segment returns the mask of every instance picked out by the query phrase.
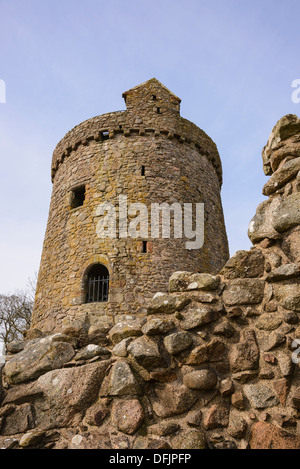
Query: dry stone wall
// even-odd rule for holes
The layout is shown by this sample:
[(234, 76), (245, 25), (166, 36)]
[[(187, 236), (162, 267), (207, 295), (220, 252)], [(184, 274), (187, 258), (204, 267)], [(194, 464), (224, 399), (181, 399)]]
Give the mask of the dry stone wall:
[(25, 342), (9, 344), (7, 360), (3, 370), (0, 416), (0, 446), (4, 448), (132, 449), (220, 449), (233, 448), (269, 449), (273, 448), (300, 449), (299, 422), (300, 395), (299, 350), (300, 328), (299, 247), (300, 243), (299, 210), (300, 179), (298, 165), (300, 144), (299, 119), (295, 116), (286, 116), (276, 125), (272, 137), (264, 151), (265, 165), (272, 174), (264, 189), (269, 197), (258, 209), (249, 226), (249, 235), (255, 245), (248, 251), (238, 251), (216, 275), (185, 270), (173, 273), (169, 279), (169, 292), (158, 292), (147, 304), (147, 316), (125, 315), (119, 321), (103, 322), (74, 321), (59, 333), (48, 335), (36, 329), (28, 330)]

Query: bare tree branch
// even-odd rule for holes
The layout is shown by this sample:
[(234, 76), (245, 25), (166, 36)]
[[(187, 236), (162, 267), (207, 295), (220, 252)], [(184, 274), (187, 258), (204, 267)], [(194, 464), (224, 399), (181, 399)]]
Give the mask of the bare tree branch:
[(4, 344), (14, 341), (23, 339), (23, 332), (30, 327), (31, 315), (34, 301), (34, 297), (36, 281), (36, 275), (35, 278), (28, 280), (28, 291), (17, 291), (12, 294), (0, 294), (0, 342), (4, 342)]

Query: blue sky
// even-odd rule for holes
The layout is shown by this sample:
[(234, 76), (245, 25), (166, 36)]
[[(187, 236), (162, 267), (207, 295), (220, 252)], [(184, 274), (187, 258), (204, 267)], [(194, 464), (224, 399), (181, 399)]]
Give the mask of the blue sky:
[(154, 76), (182, 99), (181, 114), (207, 132), (217, 144), (223, 164), (224, 179), (222, 197), (231, 254), (240, 249), (249, 249), (251, 244), (247, 236), (248, 224), (263, 197), (261, 191), (267, 179), (262, 170), (261, 151), (278, 119), (288, 113), (300, 114), (300, 105), (292, 102), (292, 81), (300, 77), (299, 48), (299, 26), (300, 0), (151, 0), (119, 0), (0, 0), (0, 78), (6, 82), (6, 104), (0, 104), (0, 155), (1, 159), (0, 204), (1, 229), (0, 234), (1, 267), (0, 272), (0, 292), (4, 293), (25, 287), (28, 279), (38, 270), (51, 193), (50, 168), (52, 152), (65, 133), (79, 123), (93, 116), (125, 108), (122, 92)]

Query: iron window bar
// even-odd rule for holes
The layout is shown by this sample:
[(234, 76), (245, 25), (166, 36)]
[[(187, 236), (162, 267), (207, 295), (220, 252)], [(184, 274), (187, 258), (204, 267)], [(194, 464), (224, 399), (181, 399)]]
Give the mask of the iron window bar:
[(109, 277), (103, 277), (99, 276), (97, 277), (92, 277), (88, 278), (87, 299), (87, 303), (99, 302), (103, 302), (108, 301), (109, 283)]

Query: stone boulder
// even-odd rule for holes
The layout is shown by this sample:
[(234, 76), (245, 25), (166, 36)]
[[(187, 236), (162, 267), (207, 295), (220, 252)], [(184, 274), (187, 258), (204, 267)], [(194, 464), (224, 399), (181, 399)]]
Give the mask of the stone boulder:
[[(267, 143), (262, 152), (263, 164), (264, 171), (266, 175), (271, 175), (278, 167), (278, 166), (285, 155), (284, 151), (279, 153), (281, 157), (274, 157), (277, 149), (282, 149), (283, 144), (286, 140), (295, 135), (300, 131), (300, 120), (297, 115), (289, 114), (280, 119), (276, 124), (273, 129), (271, 133)], [(287, 154), (291, 154), (291, 151), (287, 151)]]
[(208, 430), (227, 427), (229, 423), (229, 406), (225, 403), (227, 402), (222, 402), (224, 403), (215, 404), (211, 407), (209, 409), (205, 416), (204, 421), (204, 427)]
[[(7, 382), (11, 384), (17, 384), (37, 378), (46, 372), (60, 368), (74, 357), (75, 353), (73, 346), (65, 341), (60, 341), (60, 334), (55, 334), (55, 335), (29, 341), (23, 350), (12, 357), (6, 364), (3, 371)], [(61, 337), (64, 340), (64, 336)]]
[(212, 370), (208, 369), (204, 369), (202, 370), (198, 370), (187, 373), (183, 378), (183, 382), (189, 389), (203, 390), (207, 391), (213, 389), (216, 385), (218, 381), (216, 373)]
[(261, 241), (266, 238), (271, 239), (278, 239), (280, 236), (274, 227), (273, 222), (273, 214), (280, 204), (280, 200), (279, 198), (264, 200), (257, 208), (256, 213), (250, 222), (248, 230), (248, 236), (253, 244), (255, 244)]
[(139, 338), (132, 341), (128, 347), (129, 354), (133, 357), (137, 364), (149, 370), (156, 368), (164, 364), (164, 361), (162, 357), (158, 346), (155, 341), (144, 336)]
[(249, 384), (244, 387), (244, 391), (246, 396), (250, 402), (251, 406), (257, 409), (263, 409), (275, 406), (279, 404), (279, 401), (274, 392), (271, 388), (263, 384)]
[(267, 196), (272, 194), (282, 187), (293, 178), (295, 177), (300, 170), (300, 157), (294, 159), (285, 161), (283, 165), (271, 176), (269, 180), (265, 185), (263, 189), (263, 194)]
[(141, 321), (137, 320), (125, 320), (118, 323), (113, 327), (110, 329), (109, 333), (109, 337), (113, 344), (117, 344), (118, 343), (124, 339), (130, 337), (135, 337), (140, 336), (142, 335), (141, 326), (142, 328)]
[(199, 396), (197, 392), (186, 387), (185, 385), (181, 384), (177, 381), (174, 382), (155, 386), (156, 397), (152, 397), (153, 410), (159, 417), (166, 418), (176, 415), (178, 415), (189, 410), (197, 400)]
[(170, 295), (161, 293), (157, 293), (150, 302), (147, 309), (147, 315), (156, 314), (172, 314), (177, 311), (181, 311), (186, 305), (190, 303), (190, 299), (182, 295)]
[[(48, 407), (39, 411), (36, 416), (39, 428), (44, 429), (76, 425), (80, 423), (88, 407), (97, 399), (100, 387), (107, 370), (113, 361), (107, 360), (95, 363), (67, 369), (54, 370), (39, 377), (36, 383), (39, 389), (43, 391)], [(51, 408), (51, 414), (49, 414), (48, 408)]]
[(184, 314), (184, 315), (180, 325), (183, 330), (189, 330), (197, 328), (208, 324), (215, 321), (219, 318), (219, 314), (213, 306), (203, 305), (191, 308)]
[(226, 346), (222, 340), (216, 339), (212, 339), (211, 341), (198, 346), (193, 349), (187, 358), (185, 363), (188, 365), (201, 365), (207, 362), (221, 362), (226, 366)]
[(212, 291), (217, 289), (220, 283), (220, 277), (205, 273), (176, 272), (170, 277), (169, 284), (169, 292), (181, 292), (195, 290), (199, 290)]
[(295, 193), (290, 195), (281, 201), (280, 205), (275, 209), (273, 216), (273, 225), (276, 231), (280, 232), (280, 233), (290, 229), (300, 224), (300, 193)]
[(105, 379), (101, 387), (100, 394), (102, 396), (115, 396), (140, 395), (142, 394), (142, 390), (133, 373), (130, 366), (126, 360), (120, 360), (114, 364), (111, 369), (108, 376)]
[(186, 350), (191, 347), (193, 343), (193, 339), (190, 333), (186, 332), (177, 332), (172, 334), (165, 337), (164, 340), (164, 345), (168, 352), (172, 355), (176, 355), (185, 350)]
[(83, 348), (77, 353), (76, 354), (74, 358), (75, 361), (88, 360), (92, 359), (96, 357), (103, 357), (108, 358), (111, 354), (110, 350), (104, 347), (94, 344), (90, 344)]
[(139, 429), (143, 422), (145, 417), (143, 408), (138, 399), (133, 399), (129, 400), (121, 400), (114, 402), (112, 410), (112, 421), (118, 430), (126, 434), (131, 435), (135, 433)]
[(261, 250), (253, 249), (249, 251), (237, 251), (235, 255), (229, 259), (223, 268), (220, 273), (227, 279), (244, 278), (257, 278), (262, 276), (264, 272), (264, 262), (265, 260)]
[[(70, 429), (67, 436), (68, 438), (64, 444), (63, 449), (72, 449), (97, 450), (102, 449), (106, 450), (112, 448), (111, 440), (108, 434), (99, 429), (95, 430), (83, 431), (78, 433), (78, 430), (72, 430)], [(61, 449), (58, 445), (58, 448), (54, 446), (53, 450), (54, 449)], [(72, 438), (72, 434), (74, 435)], [(71, 439), (71, 441), (68, 440)]]
[(276, 284), (273, 286), (274, 290), (274, 296), (281, 306), (288, 310), (300, 312), (300, 293), (299, 284)]
[(263, 299), (264, 293), (264, 281), (259, 279), (251, 279), (246, 278), (244, 279), (238, 279), (230, 280), (227, 284), (224, 291), (223, 296), (224, 303), (229, 306), (249, 304), (256, 304), (260, 303)]
[(300, 449), (300, 436), (294, 435), (287, 432), (279, 428), (274, 425), (263, 422), (257, 422), (253, 424), (251, 431), (250, 444), (250, 449), (262, 449), (266, 450), (271, 449)]
[(144, 326), (143, 325), (142, 332), (145, 334), (149, 336), (162, 335), (166, 334), (171, 331), (175, 328), (175, 324), (172, 320), (156, 318), (150, 318)]
[(276, 268), (271, 272), (267, 274), (266, 279), (266, 281), (271, 282), (277, 282), (294, 278), (300, 277), (300, 266), (297, 264), (293, 263), (289, 263), (283, 265)]
[(250, 370), (257, 370), (259, 367), (259, 363), (260, 353), (259, 348), (257, 344), (255, 332), (252, 330), (246, 330), (241, 333), (240, 342), (234, 345), (231, 350), (229, 355), (230, 367), (233, 372), (238, 372)]
[(193, 450), (206, 449), (207, 445), (204, 430), (194, 430), (186, 431), (182, 432), (178, 435), (174, 436), (172, 439), (172, 448), (174, 449)]

